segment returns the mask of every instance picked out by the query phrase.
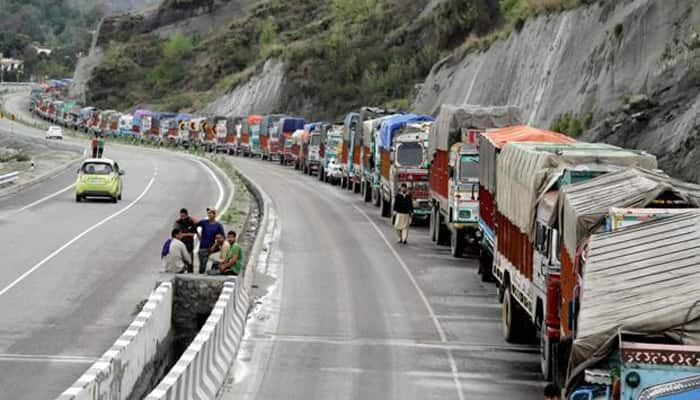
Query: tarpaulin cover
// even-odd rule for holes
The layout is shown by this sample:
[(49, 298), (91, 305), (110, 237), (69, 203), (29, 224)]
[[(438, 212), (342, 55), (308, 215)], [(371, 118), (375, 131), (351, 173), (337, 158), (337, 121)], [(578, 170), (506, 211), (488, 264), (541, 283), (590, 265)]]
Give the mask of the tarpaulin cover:
[(141, 118), (144, 116), (150, 116), (153, 114), (152, 111), (148, 110), (138, 109), (139, 110), (135, 110), (133, 114), (132, 114), (134, 118), (140, 119)]
[(700, 306), (696, 305), (700, 291), (700, 217), (695, 213), (671, 217), (624, 228), (613, 232), (593, 235), (590, 240), (587, 261), (584, 267), (577, 334), (573, 342), (566, 387), (579, 380), (585, 369), (608, 357), (614, 349), (619, 331), (645, 335), (662, 335), (684, 345), (700, 345)]
[(357, 113), (350, 113), (345, 116), (343, 127), (343, 140), (349, 143), (350, 139), (350, 128), (352, 124), (356, 124), (355, 131), (359, 133), (359, 121), (360, 115)]
[(406, 114), (392, 117), (382, 122), (380, 134), (380, 141), (379, 145), (384, 149), (390, 150), (392, 145), (394, 135), (408, 123), (431, 122), (435, 120), (432, 117), (425, 115)]
[(381, 125), (382, 122), (397, 115), (392, 115), (381, 117), (376, 119), (368, 120), (363, 122), (363, 138), (362, 138), (364, 146), (369, 146), (370, 143), (372, 143), (372, 136), (377, 128)]
[(552, 188), (567, 169), (586, 170), (613, 170), (620, 167), (639, 167), (649, 169), (657, 169), (656, 156), (640, 151), (629, 150), (606, 144), (596, 144), (579, 142), (562, 144), (546, 143), (511, 143), (505, 145), (498, 160), (496, 201), (500, 213), (506, 217), (523, 232), (533, 237), (533, 233), (536, 205), (542, 195)]
[(303, 129), (306, 122), (304, 118), (289, 118), (287, 117), (282, 120), (281, 124), (283, 133), (292, 133), (299, 129)]
[(473, 105), (458, 106), (450, 105), (442, 105), (439, 112), (435, 123), (432, 128), (431, 139), (429, 143), (429, 155), (434, 154), (436, 150), (448, 151), (451, 145), (461, 140), (461, 134), (463, 129), (485, 130), (522, 124), (521, 111), (519, 107), (515, 106), (499, 106), (485, 107)]
[(495, 194), (496, 185), (497, 157), (500, 150), (507, 142), (539, 142), (562, 143), (573, 143), (575, 140), (563, 134), (522, 125), (517, 125), (498, 129), (491, 130), (480, 136), (479, 141), (480, 165), (480, 184), (493, 194)]
[(192, 118), (192, 116), (191, 114), (187, 114), (181, 113), (182, 114), (178, 114), (175, 118), (175, 120), (179, 122), (184, 120), (188, 120), (188, 119)]
[(611, 207), (630, 208), (644, 208), (661, 195), (667, 192), (672, 193), (692, 207), (700, 207), (700, 185), (684, 182), (674, 179), (663, 173), (634, 168), (628, 168), (619, 171), (603, 175), (584, 182), (566, 186), (559, 192), (553, 220), (549, 221), (550, 225), (557, 228), (561, 232), (568, 254), (576, 254), (576, 250), (579, 244), (598, 228), (602, 227)]

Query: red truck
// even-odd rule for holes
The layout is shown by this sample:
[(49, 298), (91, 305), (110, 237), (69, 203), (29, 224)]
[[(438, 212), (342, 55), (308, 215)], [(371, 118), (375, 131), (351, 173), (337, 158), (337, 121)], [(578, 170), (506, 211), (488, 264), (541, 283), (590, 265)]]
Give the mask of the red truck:
[(560, 285), (559, 232), (548, 227), (559, 191), (566, 186), (591, 179), (617, 169), (621, 166), (631, 166), (651, 169), (656, 168), (656, 157), (645, 152), (623, 149), (612, 145), (584, 143), (510, 142), (504, 146), (497, 158), (496, 169), (496, 204), (495, 213), (496, 235), (496, 252), (493, 265), (493, 274), (497, 281), (499, 297), (503, 305), (503, 333), (508, 342), (530, 341), (538, 339), (541, 347), (542, 374), (549, 380), (553, 369), (553, 349), (559, 338), (558, 298)]
[(295, 153), (295, 149), (293, 137), (294, 133), (299, 130), (303, 130), (306, 122), (303, 118), (289, 117), (285, 117), (279, 120), (280, 131), (278, 140), (279, 144), (276, 152), (270, 154), (275, 154), (279, 159), (280, 164), (285, 165), (295, 162), (298, 155), (298, 148), (296, 148), (296, 155)]
[(259, 138), (260, 138), (261, 158), (264, 160), (272, 161), (273, 155), (279, 153), (279, 136), (282, 128), (279, 125), (280, 120), (286, 116), (278, 114), (264, 116), (261, 122)]

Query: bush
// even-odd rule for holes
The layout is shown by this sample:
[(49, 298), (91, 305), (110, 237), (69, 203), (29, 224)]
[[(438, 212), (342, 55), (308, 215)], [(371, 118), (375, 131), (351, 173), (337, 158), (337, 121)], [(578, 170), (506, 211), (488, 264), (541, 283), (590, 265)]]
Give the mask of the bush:
[(581, 116), (577, 116), (571, 113), (565, 113), (558, 117), (552, 124), (550, 128), (553, 131), (563, 133), (575, 138), (581, 135), (585, 130), (589, 129), (592, 122), (592, 113), (587, 113)]

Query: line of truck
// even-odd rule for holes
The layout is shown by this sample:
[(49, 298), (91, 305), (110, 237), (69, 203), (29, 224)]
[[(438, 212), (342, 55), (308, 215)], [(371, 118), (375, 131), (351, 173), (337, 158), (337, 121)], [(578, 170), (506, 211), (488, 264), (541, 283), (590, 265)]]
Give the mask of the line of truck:
[[(478, 258), (481, 280), (495, 283), (502, 311), (503, 336), (507, 342), (539, 344), (542, 376), (565, 387), (569, 400), (616, 399), (697, 399), (700, 392), (700, 259), (700, 186), (671, 178), (658, 169), (656, 157), (645, 152), (599, 143), (586, 143), (556, 132), (523, 125), (517, 106), (484, 107), (442, 105), (433, 117), (367, 106), (349, 113), (339, 122), (308, 122), (303, 118), (279, 114), (238, 117), (204, 117), (185, 114), (130, 113), (131, 133), (137, 125), (149, 132), (157, 124), (162, 142), (185, 146), (194, 145), (291, 166), (305, 174), (361, 195), (363, 200), (380, 208), (383, 217), (391, 216), (393, 198), (401, 184), (408, 184), (414, 200), (415, 222), (428, 222), (430, 238), (438, 245), (449, 246), (453, 256)], [(88, 109), (85, 125), (90, 130), (91, 118), (115, 120), (113, 113)], [(60, 104), (38, 101), (34, 107), (40, 115), (55, 113)], [(83, 119), (74, 105), (66, 109)]]

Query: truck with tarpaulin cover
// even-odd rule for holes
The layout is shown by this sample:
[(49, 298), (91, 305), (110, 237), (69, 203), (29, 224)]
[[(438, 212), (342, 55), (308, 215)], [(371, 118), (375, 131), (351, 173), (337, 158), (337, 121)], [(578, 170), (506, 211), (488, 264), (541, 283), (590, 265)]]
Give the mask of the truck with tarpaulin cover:
[(260, 125), (263, 118), (261, 115), (249, 115), (248, 117), (243, 119), (243, 121), (238, 151), (240, 155), (248, 157), (261, 155), (259, 134), (260, 130)]
[(700, 264), (697, 250), (700, 245), (700, 214), (686, 213), (609, 232), (592, 234), (583, 255), (585, 266), (580, 279), (583, 290), (576, 320), (576, 334), (572, 342), (565, 387), (568, 400), (588, 399), (663, 400), (697, 399), (700, 395), (700, 309), (697, 295), (700, 291)]
[(187, 138), (187, 146), (192, 146), (198, 148), (202, 145), (203, 141), (202, 126), (206, 123), (207, 119), (206, 117), (193, 117), (188, 122), (188, 128), (189, 134)]
[(133, 116), (130, 114), (123, 114), (119, 119), (118, 137), (133, 137), (134, 135), (132, 130), (133, 126), (132, 121), (133, 123)]
[(272, 160), (270, 155), (278, 153), (279, 149), (279, 130), (280, 132), (279, 121), (286, 116), (285, 115), (279, 114), (265, 115), (260, 124), (260, 130), (259, 134), (261, 154), (261, 159), (273, 161)]
[(361, 163), (360, 167), (361, 181), (361, 195), (365, 202), (371, 202), (373, 198), (375, 179), (375, 168), (377, 164), (375, 160), (375, 156), (377, 145), (374, 138), (378, 138), (378, 131), (383, 121), (388, 119), (395, 115), (395, 114), (380, 117), (363, 122), (362, 136)]
[(414, 204), (414, 217), (427, 217), (429, 213), (429, 200), (427, 149), (430, 125), (434, 121), (432, 117), (425, 115), (406, 114), (392, 117), (382, 122), (380, 129), (376, 132), (375, 143), (377, 143), (375, 157), (375, 178), (374, 197), (379, 200), (374, 203), (381, 206), (381, 215), (385, 217), (391, 216), (393, 205), (393, 197), (398, 191), (401, 184), (407, 184), (412, 195)]
[(545, 231), (558, 231), (560, 236), (559, 257), (561, 268), (556, 312), (559, 316), (559, 320), (551, 319), (548, 326), (553, 336), (560, 339), (552, 345), (553, 375), (559, 384), (562, 381), (566, 366), (555, 362), (568, 359), (568, 349), (575, 336), (577, 311), (579, 307), (582, 288), (580, 278), (585, 266), (584, 256), (591, 234), (605, 231), (611, 231), (683, 213), (697, 212), (700, 205), (700, 185), (679, 181), (661, 172), (635, 168), (625, 168), (583, 182), (567, 186), (559, 192), (555, 209), (548, 223), (539, 228)]
[(359, 161), (360, 150), (359, 146), (360, 140), (359, 135), (361, 134), (360, 129), (360, 114), (352, 111), (345, 116), (343, 124), (343, 137), (341, 153), (339, 160), (342, 176), (340, 183), (341, 188), (352, 188), (351, 179), (353, 175), (353, 170), (354, 164), (352, 159), (356, 153)]
[(561, 143), (574, 143), (574, 139), (562, 134), (522, 125), (517, 125), (491, 130), (479, 136), (479, 142), (479, 216), (478, 220), (482, 236), (479, 260), (479, 271), (482, 281), (488, 281), (493, 279), (492, 272), (493, 260), (496, 253), (496, 174), (498, 162), (502, 148), (509, 142), (538, 142)]
[(520, 110), (513, 106), (485, 107), (467, 105), (463, 106), (442, 105), (432, 129), (428, 150), (430, 162), (430, 200), (432, 209), (430, 215), (430, 239), (441, 245), (450, 245), (453, 257), (461, 256), (467, 244), (477, 247), (481, 239), (481, 233), (478, 223), (479, 199), (478, 195), (480, 162), (478, 144), (479, 137), (485, 130), (518, 124), (520, 120)]
[(293, 134), (298, 130), (303, 130), (306, 123), (305, 119), (296, 117), (285, 117), (280, 119), (279, 124), (279, 129), (278, 144), (276, 151), (271, 153), (275, 157), (279, 158), (280, 164), (285, 165), (296, 161), (296, 156), (293, 154), (294, 144), (291, 139)]
[(201, 145), (206, 152), (214, 152), (216, 148), (217, 141), (215, 121), (215, 117), (205, 117), (198, 123), (199, 136)]
[(371, 188), (372, 176), (369, 167), (369, 162), (371, 158), (373, 145), (373, 128), (365, 132), (365, 123), (369, 121), (398, 114), (394, 111), (376, 107), (362, 107), (359, 112), (359, 122), (352, 146), (352, 152), (349, 157), (352, 161), (350, 179), (351, 184), (347, 188), (357, 193), (361, 193), (367, 203), (371, 200)]
[(222, 152), (233, 155), (236, 150), (238, 137), (238, 128), (240, 125), (240, 118), (218, 116), (214, 118), (214, 129), (216, 136), (216, 146), (215, 148), (216, 152)]
[(78, 129), (83, 131), (87, 133), (88, 131), (88, 126), (90, 121), (92, 117), (98, 110), (94, 107), (85, 107), (80, 110), (80, 120), (79, 124)]
[(66, 127), (76, 130), (78, 129), (81, 117), (81, 107), (78, 103), (73, 103), (73, 106), (68, 109), (66, 120)]
[(329, 124), (325, 125), (322, 125), (320, 129), (321, 138), (323, 145), (323, 154), (319, 174), (319, 180), (329, 182), (328, 167), (332, 159), (338, 162), (342, 149), (342, 143), (343, 137), (342, 132), (343, 126), (340, 124)]
[(118, 117), (119, 113), (115, 110), (105, 110), (100, 112), (100, 123), (96, 133), (102, 136), (109, 135), (113, 133), (113, 125), (116, 119), (118, 125)]
[(50, 108), (49, 115), (49, 120), (54, 123), (58, 124), (64, 102), (60, 100), (54, 100)]
[(167, 130), (169, 129), (170, 121), (178, 114), (171, 112), (154, 112), (152, 117), (150, 133), (149, 135), (152, 139), (153, 142), (156, 142), (161, 144), (164, 143), (167, 136)]
[[(310, 123), (304, 125), (304, 134), (302, 137), (299, 160), (299, 169), (306, 175), (312, 175), (313, 171), (317, 171), (320, 163), (320, 137), (319, 130), (321, 122)], [(315, 167), (312, 169), (312, 164)]]
[[(175, 118), (177, 125), (177, 129), (176, 133), (174, 137), (171, 136), (169, 140), (170, 141), (174, 139), (174, 143), (170, 143), (179, 146), (184, 146), (189, 143), (189, 120), (194, 117), (190, 114), (184, 113), (179, 113)], [(172, 132), (168, 133), (172, 135)]]
[(134, 137), (141, 139), (145, 139), (150, 131), (152, 123), (152, 118), (153, 112), (149, 110), (142, 109), (138, 109), (133, 112), (132, 117), (132, 128), (131, 130)]
[(560, 282), (559, 231), (550, 227), (549, 222), (554, 212), (559, 192), (567, 186), (627, 167), (656, 168), (657, 164), (656, 157), (643, 151), (629, 150), (610, 145), (578, 142), (566, 143), (510, 142), (504, 146), (496, 166), (496, 252), (493, 269), (503, 306), (502, 323), (505, 339), (510, 342), (528, 341), (538, 339), (541, 347), (542, 373), (548, 380), (552, 373), (553, 348), (559, 339), (558, 295)]
[(295, 131), (291, 138), (291, 148), (290, 152), (293, 159), (294, 166), (295, 170), (302, 170), (301, 165), (301, 151), (305, 146), (308, 141), (308, 132), (304, 129), (299, 129)]

